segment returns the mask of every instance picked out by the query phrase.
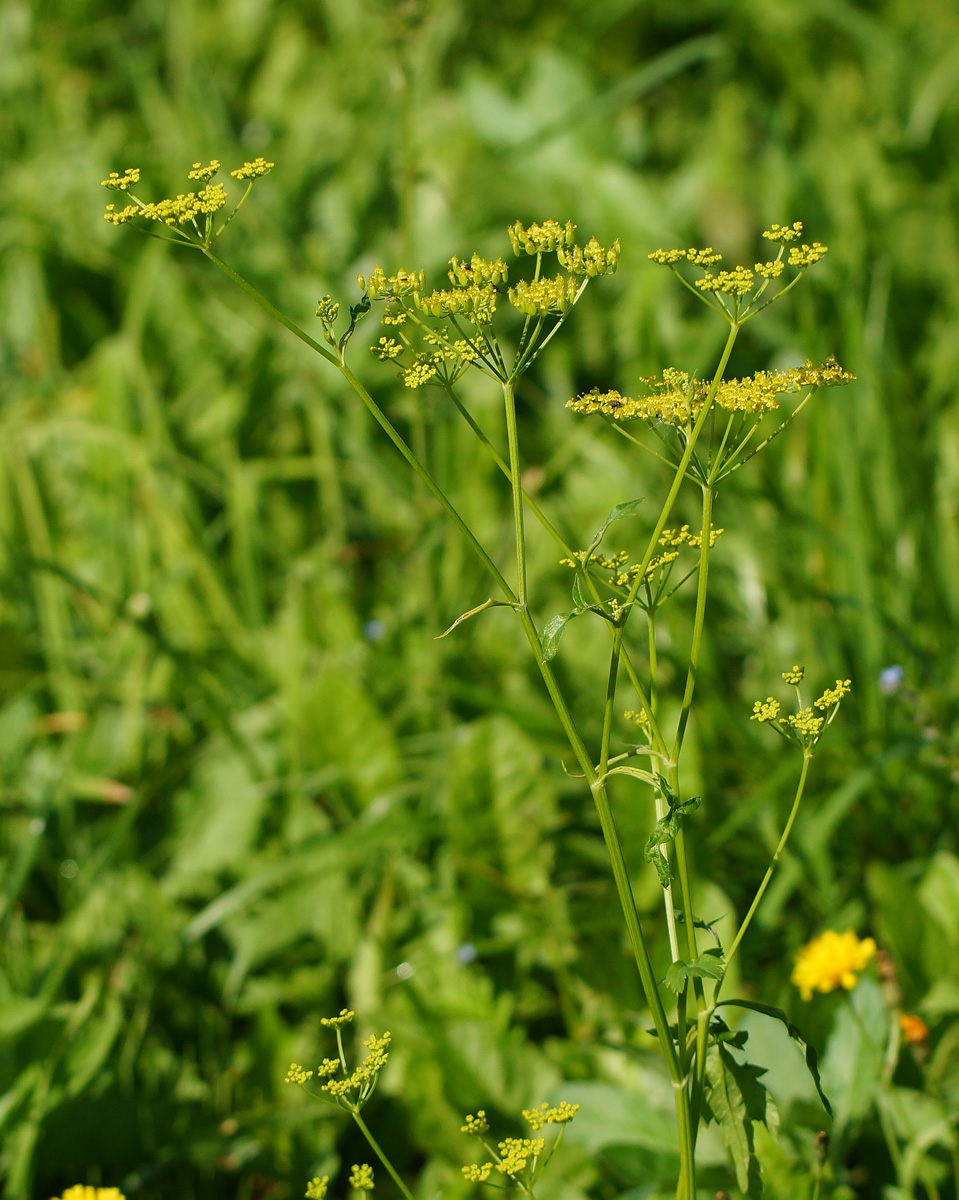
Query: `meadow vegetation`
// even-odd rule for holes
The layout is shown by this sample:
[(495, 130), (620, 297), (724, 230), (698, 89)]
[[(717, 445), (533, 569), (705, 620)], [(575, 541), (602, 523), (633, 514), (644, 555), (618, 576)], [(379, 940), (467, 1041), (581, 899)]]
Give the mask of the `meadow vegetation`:
[[(603, 425), (566, 409), (570, 396), (622, 390), (672, 364), (709, 378), (726, 331), (646, 255), (660, 246), (713, 245), (752, 263), (758, 230), (798, 217), (831, 251), (796, 292), (744, 329), (729, 362), (732, 377), (838, 357), (858, 381), (809, 405), (787, 434), (721, 484), (723, 536), (710, 559), (711, 612), (684, 754), (688, 792), (704, 799), (684, 830), (699, 886), (693, 906), (729, 942), (777, 845), (795, 785), (795, 758), (749, 714), (789, 663), (853, 685), (816, 765), (788, 849), (731, 970), (737, 994), (783, 1009), (815, 1047), (834, 1118), (826, 1117), (796, 1046), (755, 1012), (736, 1019), (781, 1115), (778, 1141), (755, 1126), (768, 1197), (952, 1195), (959, 1101), (959, 664), (951, 650), (959, 607), (959, 175), (950, 151), (959, 135), (959, 14), (945, 0), (849, 2), (511, 4), (140, 0), (121, 14), (97, 0), (62, 6), (8, 1), (0, 12), (0, 120), (4, 149), (0, 446), (2, 955), (0, 959), (0, 1175), (10, 1200), (57, 1194), (76, 1182), (119, 1187), (126, 1197), (294, 1197), (315, 1176), (344, 1180), (366, 1152), (348, 1114), (321, 1109), (283, 1085), (287, 1065), (327, 1053), (322, 1017), (355, 1009), (362, 1039), (389, 1028), (393, 1044), (367, 1118), (417, 1197), (471, 1195), (463, 1114), (483, 1110), (506, 1137), (541, 1100), (581, 1106), (537, 1191), (542, 1200), (669, 1195), (678, 1167), (672, 1095), (622, 928), (602, 836), (519, 626), (498, 609), (436, 637), (490, 594), (481, 566), (342, 381), (200, 259), (104, 223), (98, 181), (134, 162), (170, 196), (194, 161), (275, 160), (226, 238), (231, 265), (305, 328), (324, 294), (354, 304), (377, 264), (422, 266), (440, 280), (452, 253), (501, 254), (506, 227), (554, 215), (623, 248), (618, 272), (590, 291), (524, 381), (518, 408), (527, 489), (579, 548), (622, 500), (662, 495), (669, 474)], [(351, 348), (351, 367), (503, 565), (512, 563), (509, 485), (440, 389), (407, 389), (367, 348), (384, 332), (370, 319)], [(600, 621), (571, 623), (554, 663), (587, 741), (601, 742), (609, 639)], [(657, 814), (639, 788), (615, 808), (631, 879), (660, 979), (671, 961), (661, 884), (642, 854)], [(791, 983), (796, 955), (819, 933), (852, 929), (877, 945), (849, 997)], [(552, 540), (530, 520), (527, 549), (540, 623), (570, 607), (570, 574)], [(660, 650), (661, 703), (677, 718), (696, 588), (674, 600)], [(700, 1145), (702, 1194), (737, 1189), (720, 1139), (707, 1130)], [(499, 399), (467, 376), (462, 389), (483, 427), (498, 429)], [(924, 1024), (905, 1028), (892, 1071), (877, 1053), (898, 1010)], [(698, 497), (680, 494), (676, 524), (698, 528)]]

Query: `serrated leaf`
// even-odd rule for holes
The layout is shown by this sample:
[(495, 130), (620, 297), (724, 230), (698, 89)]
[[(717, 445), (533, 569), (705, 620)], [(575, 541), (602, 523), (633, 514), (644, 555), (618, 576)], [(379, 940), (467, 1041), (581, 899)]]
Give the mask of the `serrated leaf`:
[(682, 989), (687, 979), (694, 977), (722, 980), (725, 970), (725, 966), (720, 954), (713, 950), (707, 950), (691, 963), (680, 960), (672, 963), (666, 974), (665, 980), (666, 986), (678, 994)]
[(644, 860), (655, 867), (661, 884), (664, 888), (668, 887), (671, 880), (669, 863), (659, 847), (673, 841), (679, 829), (679, 821), (681, 817), (695, 812), (701, 804), (702, 798), (697, 796), (686, 801), (678, 802), (674, 793), (662, 775), (657, 776), (659, 789), (664, 794), (669, 806), (667, 814), (656, 822), (650, 834), (644, 849)]
[[(730, 1156), (739, 1188), (752, 1200), (758, 1200), (762, 1190), (761, 1176), (753, 1148), (752, 1120), (742, 1086), (741, 1069), (724, 1046), (712, 1046), (708, 1052), (706, 1064), (706, 1099), (711, 1117), (718, 1124), (721, 1138)], [(746, 1075), (747, 1090), (752, 1091), (757, 1079)]]
[(789, 1035), (799, 1046), (803, 1053), (806, 1066), (821, 1102), (829, 1115), (833, 1116), (831, 1106), (822, 1088), (818, 1065), (818, 1057), (814, 1048), (806, 1042), (798, 1028), (789, 1019), (784, 1011), (776, 1007), (745, 999), (728, 999), (720, 1002), (716, 1007), (734, 1006), (754, 1011), (770, 1017), (784, 1025)]

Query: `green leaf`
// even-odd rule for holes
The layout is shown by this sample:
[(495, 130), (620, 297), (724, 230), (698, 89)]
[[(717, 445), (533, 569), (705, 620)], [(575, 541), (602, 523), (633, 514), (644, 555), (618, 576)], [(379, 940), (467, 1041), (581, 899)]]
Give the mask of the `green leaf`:
[(567, 623), (580, 613), (578, 609), (572, 612), (562, 613), (551, 618), (544, 626), (540, 635), (540, 643), (544, 661), (551, 661), (556, 654)]
[(805, 1063), (822, 1104), (828, 1114), (832, 1116), (832, 1109), (821, 1085), (817, 1054), (814, 1048), (806, 1042), (798, 1028), (789, 1019), (784, 1011), (776, 1007), (745, 999), (729, 999), (721, 1002), (715, 1007), (734, 1006), (757, 1012), (777, 1020), (785, 1027), (788, 1034), (798, 1045), (803, 1052)]
[(457, 626), (471, 617), (493, 607), (513, 607), (508, 601), (498, 601), (491, 598), (485, 602), (466, 612), (459, 616), (442, 634), (438, 635), (434, 640), (439, 640), (449, 635)]
[(701, 797), (694, 797), (686, 801), (679, 802), (663, 776), (658, 775), (659, 789), (665, 797), (669, 806), (667, 814), (656, 822), (650, 834), (644, 849), (644, 860), (655, 867), (661, 884), (665, 889), (672, 879), (669, 865), (665, 855), (657, 848), (674, 840), (679, 828), (680, 817), (694, 813), (701, 803)]
[(600, 544), (608, 528), (612, 523), (626, 518), (635, 514), (644, 498), (640, 498), (635, 500), (624, 502), (614, 506), (606, 520), (593, 537), (587, 549), (587, 555)]
[(665, 985), (678, 994), (685, 985), (688, 978), (695, 977), (722, 980), (725, 968), (721, 952), (714, 948), (706, 951), (690, 964), (681, 959), (672, 963), (666, 974)]
[(737, 1062), (724, 1046), (712, 1046), (708, 1052), (706, 1066), (706, 1100), (708, 1107), (707, 1119), (712, 1118), (718, 1124), (721, 1138), (730, 1156), (739, 1188), (752, 1200), (757, 1200), (763, 1190), (759, 1165), (754, 1153), (753, 1120), (766, 1120), (766, 1090), (758, 1080), (763, 1069)]

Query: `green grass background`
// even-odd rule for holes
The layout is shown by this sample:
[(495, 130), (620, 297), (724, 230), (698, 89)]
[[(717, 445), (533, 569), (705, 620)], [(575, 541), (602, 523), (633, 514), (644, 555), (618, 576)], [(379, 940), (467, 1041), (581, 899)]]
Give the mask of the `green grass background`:
[[(121, 1185), (129, 1198), (297, 1197), (308, 1179), (369, 1158), (346, 1123), (281, 1083), (287, 1064), (330, 1052), (318, 1018), (349, 1003), (365, 1031), (391, 1028), (396, 1052), (368, 1117), (422, 1197), (464, 1195), (462, 1113), (484, 1107), (505, 1135), (526, 1104), (567, 1096), (584, 1107), (544, 1198), (656, 1196), (674, 1171), (668, 1083), (658, 1069), (589, 798), (562, 770), (562, 736), (508, 613), (491, 611), (439, 643), (434, 636), (490, 593), (480, 570), (339, 379), (199, 259), (103, 222), (101, 177), (138, 164), (148, 197), (179, 191), (191, 161), (265, 156), (277, 162), (221, 245), (230, 262), (308, 329), (320, 295), (353, 300), (357, 270), (423, 266), (439, 281), (451, 253), (507, 253), (506, 225), (553, 216), (625, 247), (617, 276), (596, 283), (520, 400), (530, 484), (576, 544), (584, 545), (615, 502), (658, 494), (662, 477), (609, 431), (563, 409), (575, 389), (632, 385), (666, 365), (709, 371), (725, 332), (645, 256), (659, 245), (709, 244), (750, 263), (769, 222), (799, 220), (832, 250), (791, 299), (751, 325), (735, 351), (734, 373), (836, 352), (859, 382), (818, 397), (790, 433), (721, 489), (713, 605), (686, 776), (706, 800), (689, 829), (703, 915), (733, 925), (776, 842), (799, 764), (747, 714), (796, 660), (816, 686), (849, 676), (855, 686), (817, 761), (794, 843), (738, 965), (747, 994), (787, 1007), (822, 1050), (839, 1113), (835, 1178), (874, 1198), (890, 1180), (859, 1044), (830, 999), (803, 1006), (787, 983), (794, 951), (824, 926), (874, 934), (896, 966), (906, 1006), (932, 1026), (931, 1064), (952, 1114), (959, 1113), (959, 736), (959, 407), (959, 12), (949, 0), (555, 0), (317, 0), (5, 1), (0, 8), (0, 690), (2, 945), (0, 952), (0, 1174), (9, 1200), (42, 1199), (77, 1181)], [(408, 393), (364, 349), (380, 332), (371, 318), (354, 343), (356, 368), (506, 566), (511, 528), (502, 479), (437, 392)], [(769, 1195), (803, 1196), (821, 1115), (788, 1052), (758, 1029), (753, 1040), (785, 1117), (781, 1143), (763, 1147)], [(606, 675), (602, 633), (578, 621), (556, 661), (593, 740)], [(615, 801), (658, 961), (667, 962), (658, 886), (640, 857), (652, 814), (648, 797), (623, 787)], [(538, 620), (568, 607), (568, 578), (547, 538), (531, 532)], [(679, 671), (692, 615), (685, 600), (673, 612), (664, 670)], [(730, 1186), (719, 1148), (706, 1138), (704, 1187)], [(472, 385), (474, 410), (499, 437), (497, 398)], [(56, 733), (50, 713), (86, 713), (85, 728)], [(879, 672), (902, 665), (902, 687), (884, 694)], [(865, 980), (860, 1005), (876, 1009), (877, 984)]]

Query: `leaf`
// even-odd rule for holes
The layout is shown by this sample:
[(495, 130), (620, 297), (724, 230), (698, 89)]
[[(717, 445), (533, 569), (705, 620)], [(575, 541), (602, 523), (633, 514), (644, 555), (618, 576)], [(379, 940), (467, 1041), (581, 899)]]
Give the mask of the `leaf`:
[(664, 795), (669, 806), (667, 814), (656, 822), (650, 834), (644, 849), (644, 860), (655, 867), (661, 884), (665, 888), (669, 886), (671, 875), (669, 864), (665, 856), (658, 848), (672, 841), (678, 831), (680, 817), (696, 812), (703, 799), (698, 796), (682, 802), (677, 801), (675, 794), (663, 776), (657, 776), (659, 789)]
[(365, 294), (357, 304), (350, 306), (350, 325), (340, 339), (338, 345), (342, 354), (353, 334), (359, 321), (368, 314), (371, 309), (371, 301), (369, 295)]
[(587, 555), (600, 544), (609, 526), (615, 522), (634, 515), (641, 503), (643, 503), (643, 497), (635, 500), (624, 502), (614, 506), (606, 520), (593, 537), (587, 549)]
[(718, 1123), (722, 1140), (731, 1158), (738, 1186), (752, 1200), (757, 1200), (763, 1190), (759, 1165), (754, 1153), (753, 1119), (764, 1120), (766, 1108), (760, 1093), (765, 1094), (765, 1089), (757, 1080), (763, 1069), (736, 1062), (725, 1046), (710, 1047), (706, 1064), (706, 1099), (710, 1116)]
[(513, 607), (506, 601), (496, 601), (491, 598), (483, 603), (457, 617), (451, 625), (441, 634), (436, 636), (435, 640), (439, 640), (447, 636), (461, 623), (473, 616), (492, 607)]
[(544, 661), (551, 661), (555, 656), (558, 650), (559, 644), (567, 623), (578, 614), (578, 610), (556, 615), (546, 622), (540, 635), (540, 643)]
[(773, 1006), (746, 999), (731, 999), (722, 1001), (715, 1007), (735, 1006), (757, 1012), (775, 1019), (784, 1025), (788, 1034), (798, 1045), (803, 1052), (805, 1063), (821, 1102), (829, 1116), (833, 1115), (831, 1106), (822, 1088), (819, 1071), (817, 1054), (814, 1048), (806, 1042), (798, 1028), (789, 1019), (784, 1011)]
[(678, 994), (685, 985), (687, 979), (694, 977), (722, 980), (725, 970), (725, 965), (722, 959), (722, 953), (714, 948), (706, 951), (690, 964), (681, 959), (672, 963), (665, 976), (666, 986)]

